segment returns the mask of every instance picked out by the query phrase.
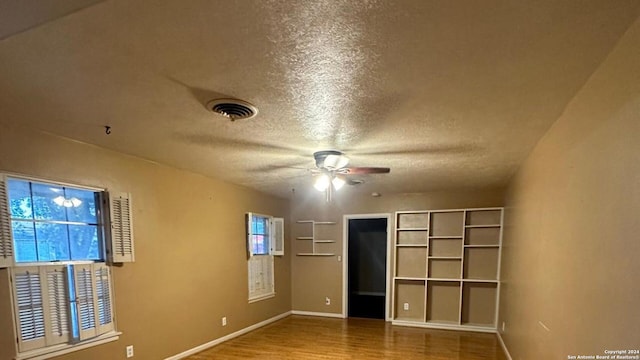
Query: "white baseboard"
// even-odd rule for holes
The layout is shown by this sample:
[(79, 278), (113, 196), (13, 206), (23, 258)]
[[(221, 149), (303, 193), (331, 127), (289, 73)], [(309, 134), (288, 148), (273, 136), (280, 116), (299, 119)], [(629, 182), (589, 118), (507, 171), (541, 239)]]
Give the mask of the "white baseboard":
[(237, 337), (286, 317), (293, 313), (289, 311), (276, 316), (255, 324), (219, 338), (185, 351), (176, 355), (167, 358), (164, 360), (179, 360), (189, 356), (205, 350), (209, 348)]
[(302, 311), (294, 310), (290, 312), (292, 313), (290, 314), (295, 315), (314, 316), (321, 317), (340, 318), (344, 318), (343, 314), (339, 313), (330, 313), (316, 312)]
[(512, 360), (512, 358), (503, 340), (499, 331), (497, 332), (496, 332), (501, 346), (504, 351), (506, 356), (508, 360)]

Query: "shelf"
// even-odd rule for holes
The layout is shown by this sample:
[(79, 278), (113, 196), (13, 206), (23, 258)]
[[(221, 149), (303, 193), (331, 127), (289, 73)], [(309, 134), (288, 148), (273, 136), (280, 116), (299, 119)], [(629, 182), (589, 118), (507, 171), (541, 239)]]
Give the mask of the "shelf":
[(396, 270), (395, 275), (401, 277), (426, 277), (427, 265), (427, 247), (400, 247), (396, 249), (396, 261), (395, 268)]
[(460, 310), (459, 306), (460, 302), (460, 294), (461, 284), (452, 282), (442, 281), (429, 281), (427, 284), (427, 313), (426, 322), (449, 323), (459, 324), (460, 314)]
[(465, 248), (464, 265), (463, 278), (467, 279), (488, 280), (497, 280), (498, 264), (499, 253), (500, 249), (497, 247), (473, 247), (471, 248)]
[(331, 253), (298, 253), (295, 255), (300, 256), (335, 256), (335, 254)]
[(477, 283), (465, 283), (463, 286), (463, 302), (461, 319), (463, 324), (482, 327), (495, 327), (495, 307), (497, 295), (497, 284)]
[(498, 271), (503, 227), (503, 208), (472, 208), (419, 211), (397, 211), (394, 244), (394, 261), (395, 265), (393, 282), (394, 296), (392, 303), (394, 325), (488, 332), (496, 332), (495, 318), (500, 286)]
[(396, 243), (403, 244), (414, 244), (427, 245), (428, 239), (428, 231), (424, 230), (417, 230), (413, 231), (405, 231), (396, 233)]
[(465, 228), (498, 228), (502, 226), (498, 224), (491, 224), (489, 225), (465, 225)]
[[(305, 226), (304, 234), (311, 236), (297, 236), (296, 240), (311, 240), (311, 245), (307, 249), (298, 249), (303, 251), (296, 254), (299, 256), (334, 256), (334, 253), (322, 252), (318, 252), (318, 247), (325, 251), (333, 249), (317, 245), (318, 244), (324, 244), (335, 243), (335, 240), (330, 239), (336, 236), (335, 232), (326, 232), (330, 230), (325, 227), (323, 227), (321, 231), (316, 225), (335, 225), (337, 222), (329, 221), (299, 220), (295, 223), (302, 224), (310, 224), (311, 226)], [(303, 231), (301, 228), (297, 231)]]
[(428, 323), (426, 324), (433, 324), (450, 325), (459, 325), (459, 322), (457, 321), (439, 320), (430, 320), (426, 322)]
[(461, 265), (462, 259), (436, 259), (430, 258), (428, 266), (428, 277), (451, 279), (461, 279)]
[(427, 281), (447, 282), (460, 282), (464, 280), (459, 278), (458, 279), (450, 278), (449, 278), (427, 278)]
[(464, 230), (464, 211), (450, 211), (445, 212), (434, 212), (430, 214), (430, 222), (429, 226), (431, 230), (431, 235), (442, 238), (451, 237), (462, 237)]
[(402, 317), (397, 317), (392, 321), (398, 321), (412, 323), (423, 323), (424, 320), (421, 318)]
[(500, 241), (500, 237), (501, 227), (484, 227), (469, 227), (465, 229), (465, 245), (499, 245)]
[[(395, 290), (395, 306), (394, 317), (397, 319), (406, 319), (409, 321), (418, 321), (423, 322), (425, 319), (425, 285), (424, 281), (400, 280), (397, 279), (394, 284)], [(404, 310), (404, 303), (408, 304), (408, 310)]]
[(469, 226), (473, 226), (492, 225), (501, 223), (502, 211), (501, 209), (478, 209), (476, 210), (471, 210), (467, 211), (466, 215), (465, 224)]
[(397, 229), (410, 229), (414, 228), (427, 229), (428, 227), (429, 212), (417, 213), (409, 212), (407, 213), (397, 213), (396, 218), (396, 223)]
[(462, 239), (430, 239), (429, 248), (429, 257), (462, 257), (463, 253), (462, 243)]

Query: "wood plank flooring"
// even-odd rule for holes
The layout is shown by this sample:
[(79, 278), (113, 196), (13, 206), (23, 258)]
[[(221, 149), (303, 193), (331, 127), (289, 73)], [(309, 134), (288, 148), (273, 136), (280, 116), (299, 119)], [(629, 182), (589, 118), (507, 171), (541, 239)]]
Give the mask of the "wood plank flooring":
[(495, 334), (448, 331), (393, 326), (381, 320), (359, 319), (339, 319), (299, 316), (290, 316), (276, 322), (187, 358), (187, 360), (234, 359), (398, 359), (409, 360), (413, 359), (432, 360), (507, 360)]

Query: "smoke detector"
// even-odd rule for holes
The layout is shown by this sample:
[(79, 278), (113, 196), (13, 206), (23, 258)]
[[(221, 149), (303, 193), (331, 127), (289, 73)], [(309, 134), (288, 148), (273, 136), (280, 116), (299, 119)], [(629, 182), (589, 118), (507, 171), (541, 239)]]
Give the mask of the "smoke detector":
[(207, 103), (207, 109), (228, 118), (232, 121), (244, 119), (249, 119), (255, 117), (259, 110), (253, 105), (243, 100), (226, 98), (228, 99), (218, 99), (212, 100)]

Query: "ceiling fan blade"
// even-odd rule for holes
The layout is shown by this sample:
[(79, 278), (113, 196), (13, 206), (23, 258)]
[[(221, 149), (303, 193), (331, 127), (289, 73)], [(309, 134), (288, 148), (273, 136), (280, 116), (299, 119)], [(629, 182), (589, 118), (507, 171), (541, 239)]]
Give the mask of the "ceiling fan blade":
[(345, 168), (343, 173), (348, 175), (357, 174), (379, 174), (390, 173), (390, 168), (386, 167), (352, 167), (350, 168)]

